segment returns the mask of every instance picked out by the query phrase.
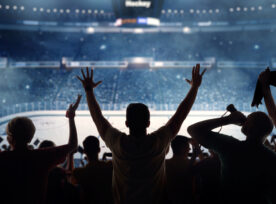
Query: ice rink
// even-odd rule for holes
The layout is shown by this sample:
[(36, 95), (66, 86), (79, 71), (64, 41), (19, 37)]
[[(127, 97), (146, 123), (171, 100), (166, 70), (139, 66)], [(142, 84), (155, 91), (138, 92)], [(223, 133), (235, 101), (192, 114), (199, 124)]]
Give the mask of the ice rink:
[[(31, 144), (38, 139), (40, 142), (44, 140), (50, 140), (54, 141), (58, 145), (64, 144), (68, 141), (69, 133), (69, 129), (68, 120), (65, 116), (65, 111), (37, 111), (33, 112), (29, 112), (13, 115), (6, 117), (0, 119), (0, 131), (1, 135), (4, 140), (2, 143), (3, 144), (7, 143), (5, 133), (5, 128), (9, 120), (14, 117), (19, 116), (26, 116), (32, 119), (36, 127), (36, 132)], [(91, 135), (99, 137), (97, 130), (88, 111), (77, 111), (75, 120), (77, 129), (78, 135), (79, 144), (82, 145), (82, 142), (86, 136)], [(184, 122), (179, 133), (181, 135), (189, 136), (187, 132), (187, 127), (191, 124), (196, 122), (221, 116), (225, 112), (219, 111), (191, 111), (189, 115)], [(151, 124), (148, 129), (148, 133), (152, 132), (156, 130), (167, 122), (174, 112), (168, 111), (151, 111)], [(123, 132), (128, 133), (128, 130), (125, 125), (125, 112), (121, 111), (104, 111), (104, 116), (109, 120), (112, 125)], [(245, 138), (240, 131), (241, 128), (238, 126), (230, 125), (222, 128), (221, 133), (224, 133), (230, 135), (239, 139), (244, 140)], [(100, 139), (101, 144), (101, 148), (100, 159), (104, 152), (109, 152), (109, 149), (106, 147), (104, 142)], [(171, 150), (167, 156), (167, 158), (171, 157)], [(80, 154), (76, 154), (76, 158), (78, 158)]]

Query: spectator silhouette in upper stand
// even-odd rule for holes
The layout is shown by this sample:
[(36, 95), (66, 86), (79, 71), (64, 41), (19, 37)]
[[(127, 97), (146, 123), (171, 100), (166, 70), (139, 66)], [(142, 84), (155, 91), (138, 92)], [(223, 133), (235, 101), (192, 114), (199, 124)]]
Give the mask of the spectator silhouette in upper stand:
[(41, 204), (45, 203), (46, 190), (49, 171), (58, 164), (64, 162), (66, 155), (77, 148), (77, 134), (74, 120), (75, 112), (82, 96), (79, 96), (77, 101), (74, 105), (70, 105), (66, 115), (69, 119), (69, 124), (70, 130), (68, 143), (65, 145), (49, 148), (34, 150), (28, 149), (28, 145), (31, 141), (35, 132), (35, 127), (32, 121), (26, 117), (16, 117), (9, 122), (6, 129), (8, 142), (11, 145), (12, 151), (0, 152), (0, 166), (1, 184), (0, 188), (1, 196), (1, 200), (10, 204), (17, 203)]
[(271, 93), (270, 86), (271, 76), (270, 72), (271, 73), (269, 68), (266, 69), (266, 70), (262, 72), (259, 76), (259, 80), (261, 84), (262, 88), (262, 90), (264, 97), (265, 104), (269, 115), (271, 118), (274, 124), (275, 127), (276, 125), (276, 106), (273, 98)]
[[(167, 186), (168, 198), (171, 204), (181, 204), (185, 203), (189, 204), (194, 202), (194, 183), (193, 168), (197, 157), (200, 152), (199, 146), (195, 142), (188, 138), (184, 136), (178, 136), (174, 137), (176, 138), (171, 142), (171, 146), (173, 153), (173, 158), (166, 160), (166, 164)], [(188, 156), (190, 149), (190, 143), (193, 147), (193, 151), (190, 159)]]
[[(235, 111), (228, 116), (199, 122), (188, 127), (188, 131), (190, 135), (206, 148), (211, 149), (218, 153), (221, 163), (221, 170), (222, 198), (223, 203), (263, 203), (275, 203), (276, 189), (275, 185), (276, 181), (276, 154), (263, 145), (266, 138), (272, 131), (273, 125), (269, 117), (264, 112), (257, 112), (251, 113), (248, 117), (244, 116), (241, 112)], [(241, 141), (229, 136), (212, 131), (212, 130), (221, 126), (229, 125), (230, 124), (242, 125), (241, 131), (246, 137), (246, 141)]]
[(100, 152), (100, 147), (99, 140), (94, 136), (87, 136), (83, 142), (84, 152), (86, 154), (88, 163), (85, 167), (79, 168), (74, 169), (72, 175), (72, 180), (71, 178), (72, 183), (80, 185), (80, 187), (83, 191), (84, 203), (104, 204), (108, 204), (112, 203), (112, 162), (110, 161), (107, 162), (99, 160), (98, 156)]
[(139, 204), (144, 203), (157, 204), (164, 202), (166, 176), (165, 173), (165, 156), (171, 140), (176, 136), (184, 120), (187, 116), (194, 102), (205, 70), (200, 75), (200, 64), (193, 68), (191, 81), (187, 80), (190, 84), (191, 88), (185, 99), (180, 104), (176, 112), (167, 123), (167, 124), (151, 134), (147, 134), (147, 129), (150, 124), (150, 114), (147, 106), (143, 104), (139, 103), (130, 104), (127, 108), (125, 125), (129, 128), (129, 136), (114, 128), (104, 117), (94, 94), (94, 90), (102, 81), (95, 83), (93, 79), (93, 70), (89, 73), (88, 67), (86, 77), (82, 69), (83, 79), (78, 77), (82, 84), (86, 92), (87, 101), (90, 113), (100, 135), (112, 152), (113, 172), (113, 196), (115, 204)]

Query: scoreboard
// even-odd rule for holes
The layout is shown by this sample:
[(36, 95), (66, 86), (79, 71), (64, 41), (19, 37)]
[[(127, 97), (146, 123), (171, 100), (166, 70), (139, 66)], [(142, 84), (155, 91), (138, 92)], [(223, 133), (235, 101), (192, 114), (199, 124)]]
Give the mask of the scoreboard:
[(163, 7), (164, 0), (112, 0), (112, 4), (113, 8), (116, 18), (131, 18), (146, 17), (159, 18)]

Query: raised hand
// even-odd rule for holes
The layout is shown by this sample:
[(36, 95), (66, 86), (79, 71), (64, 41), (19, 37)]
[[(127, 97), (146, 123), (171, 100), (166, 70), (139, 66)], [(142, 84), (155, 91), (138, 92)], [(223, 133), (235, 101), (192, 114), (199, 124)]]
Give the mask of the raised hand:
[(83, 80), (81, 77), (77, 76), (77, 77), (81, 82), (86, 92), (87, 91), (91, 91), (95, 88), (101, 83), (102, 83), (102, 81), (98, 81), (96, 84), (93, 80), (93, 69), (91, 69), (91, 75), (89, 74), (89, 70), (87, 66), (86, 71), (86, 77), (82, 68), (81, 70), (81, 74), (82, 72)]
[(195, 87), (199, 87), (201, 85), (202, 77), (206, 71), (206, 67), (200, 75), (200, 64), (197, 64), (196, 67), (193, 67), (192, 74), (192, 80), (190, 80), (186, 79), (186, 80), (191, 86)]
[(268, 66), (265, 71), (261, 72), (258, 79), (259, 79), (259, 80), (263, 86), (269, 86), (270, 78), (270, 70)]
[(75, 112), (77, 109), (79, 105), (80, 101), (82, 97), (82, 95), (78, 95), (78, 97), (75, 103), (70, 104), (69, 108), (68, 108), (66, 113), (66, 117), (70, 118), (74, 118), (75, 116)]

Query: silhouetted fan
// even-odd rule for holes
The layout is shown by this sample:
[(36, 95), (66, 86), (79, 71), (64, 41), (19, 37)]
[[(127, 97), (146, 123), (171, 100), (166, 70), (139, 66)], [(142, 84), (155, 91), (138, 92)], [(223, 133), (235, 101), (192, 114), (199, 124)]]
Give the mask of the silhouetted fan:
[[(256, 106), (258, 108), (259, 105), (263, 103), (261, 102), (264, 96), (262, 90), (261, 84), (260, 83), (258, 79), (256, 86), (254, 95), (251, 106), (253, 107)], [(270, 74), (270, 85), (276, 86), (276, 71), (271, 71)]]

